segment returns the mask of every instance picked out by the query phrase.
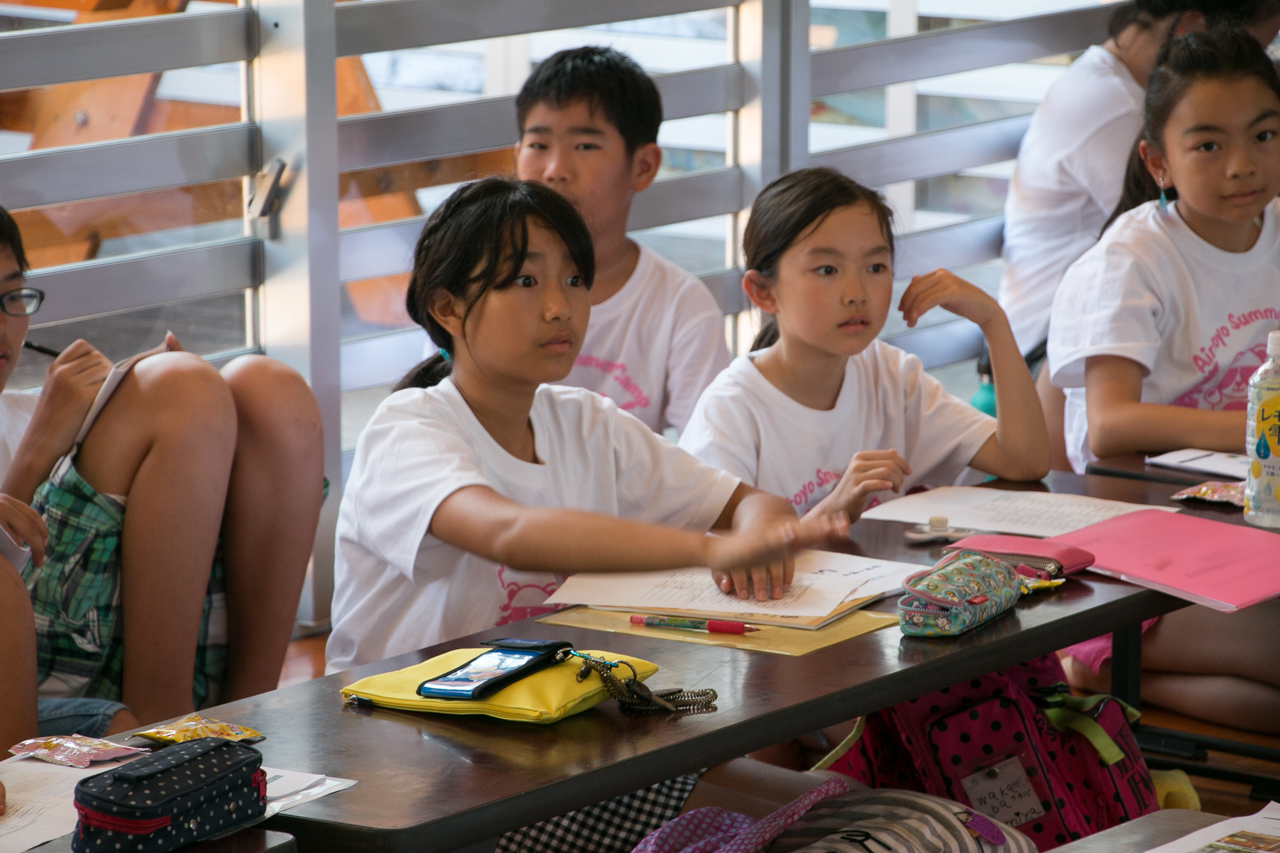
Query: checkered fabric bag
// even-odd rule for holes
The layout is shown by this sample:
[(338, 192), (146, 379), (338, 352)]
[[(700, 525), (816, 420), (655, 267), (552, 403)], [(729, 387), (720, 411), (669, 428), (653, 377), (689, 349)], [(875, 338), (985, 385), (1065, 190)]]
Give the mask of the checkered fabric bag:
[(650, 833), (666, 824), (677, 816), (697, 782), (697, 776), (690, 774), (665, 781), (643, 789), (507, 833), (500, 838), (495, 853), (626, 853)]

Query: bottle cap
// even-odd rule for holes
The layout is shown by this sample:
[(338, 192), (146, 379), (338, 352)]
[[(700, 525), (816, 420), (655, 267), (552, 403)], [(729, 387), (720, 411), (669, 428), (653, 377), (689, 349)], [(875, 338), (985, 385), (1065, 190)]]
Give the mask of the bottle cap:
[(1273, 357), (1280, 358), (1280, 330), (1269, 332), (1267, 344), (1267, 353), (1268, 357)]

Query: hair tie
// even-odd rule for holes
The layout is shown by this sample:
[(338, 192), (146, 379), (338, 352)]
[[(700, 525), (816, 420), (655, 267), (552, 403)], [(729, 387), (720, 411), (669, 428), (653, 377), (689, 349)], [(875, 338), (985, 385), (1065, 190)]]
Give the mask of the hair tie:
[(438, 349), (438, 353), (443, 360), (447, 363), (451, 363), (452, 359), (448, 351), (442, 347)]

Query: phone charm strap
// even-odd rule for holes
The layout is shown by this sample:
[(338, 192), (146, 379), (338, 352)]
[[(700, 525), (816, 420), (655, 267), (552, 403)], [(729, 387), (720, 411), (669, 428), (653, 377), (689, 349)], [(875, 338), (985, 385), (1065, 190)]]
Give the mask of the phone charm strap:
[[(560, 658), (575, 657), (583, 660), (583, 665), (577, 676), (578, 681), (584, 681), (593, 670), (599, 675), (611, 697), (617, 700), (622, 710), (632, 713), (683, 712), (690, 713), (703, 713), (716, 710), (714, 703), (718, 697), (717, 691), (710, 689), (688, 691), (673, 689), (654, 691), (639, 681), (634, 668), (627, 661), (609, 661), (567, 649), (557, 654)], [(631, 678), (619, 679), (612, 671), (620, 666), (625, 666), (631, 670)]]

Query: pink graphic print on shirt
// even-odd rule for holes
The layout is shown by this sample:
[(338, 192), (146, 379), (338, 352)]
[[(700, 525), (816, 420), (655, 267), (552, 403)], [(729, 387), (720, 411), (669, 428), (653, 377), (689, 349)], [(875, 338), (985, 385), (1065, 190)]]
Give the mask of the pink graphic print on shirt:
[(547, 606), (542, 604), (558, 587), (563, 581), (565, 576), (557, 575), (551, 582), (543, 584), (525, 582), (521, 578), (537, 578), (541, 575), (511, 570), (499, 564), (497, 579), (505, 594), (505, 601), (500, 607), (500, 615), (495, 627), (557, 611), (560, 606), (553, 605)]
[(842, 476), (841, 472), (826, 470), (819, 468), (815, 470), (814, 477), (799, 487), (789, 499), (801, 514), (808, 509), (811, 502), (815, 503), (831, 491)]
[(588, 355), (580, 355), (576, 361), (576, 366), (598, 369), (609, 375), (611, 379), (619, 385), (629, 399), (620, 402), (618, 407), (624, 410), (645, 409), (649, 407), (650, 400), (646, 393), (641, 389), (629, 375), (625, 363), (609, 361)]
[(1215, 361), (1208, 374), (1189, 390), (1172, 401), (1172, 405), (1184, 407), (1214, 410), (1243, 410), (1247, 408), (1248, 383), (1253, 374), (1267, 358), (1265, 343), (1260, 343), (1237, 354), (1224, 372)]

